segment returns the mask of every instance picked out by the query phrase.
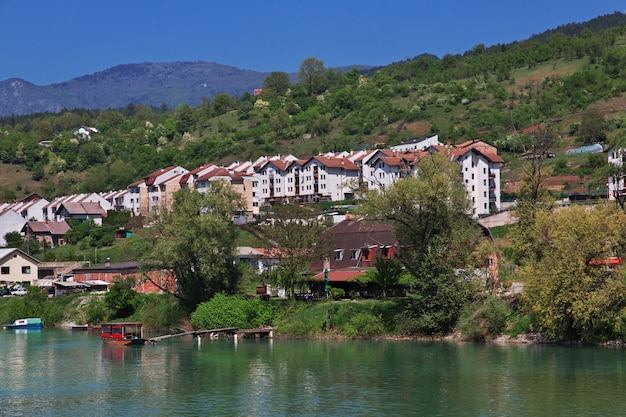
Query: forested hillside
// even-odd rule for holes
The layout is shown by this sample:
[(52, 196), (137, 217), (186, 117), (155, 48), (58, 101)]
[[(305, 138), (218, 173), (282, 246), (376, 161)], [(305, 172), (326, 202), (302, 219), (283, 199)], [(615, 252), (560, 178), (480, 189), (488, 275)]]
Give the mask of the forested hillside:
[[(200, 105), (181, 104), (175, 108), (140, 104), (141, 98), (117, 109), (98, 110), (78, 109), (0, 119), (0, 199), (12, 200), (36, 191), (48, 198), (78, 192), (120, 189), (160, 167), (176, 164), (192, 169), (205, 162), (224, 163), (266, 155), (291, 153), (299, 157), (324, 152), (393, 145), (406, 138), (438, 134), (442, 142), (456, 143), (475, 138), (496, 145), (507, 162), (503, 179), (513, 185), (519, 172), (520, 160), (538, 139), (550, 138), (550, 153), (556, 156), (548, 161), (550, 173), (570, 176), (570, 181), (555, 188), (555, 193), (581, 187), (591, 191), (606, 188), (606, 154), (584, 155), (564, 155), (564, 149), (581, 144), (600, 142), (609, 146), (626, 142), (623, 123), (626, 112), (626, 24), (621, 13), (594, 19), (594, 25), (569, 26), (525, 41), (493, 46), (477, 45), (463, 55), (421, 56), (367, 73), (329, 69), (316, 57), (302, 61), (296, 80), (282, 72), (269, 73), (262, 83), (263, 94), (236, 96), (226, 92), (206, 96)], [(74, 134), (83, 124), (99, 130), (88, 138)], [(504, 188), (514, 194), (516, 187)]]

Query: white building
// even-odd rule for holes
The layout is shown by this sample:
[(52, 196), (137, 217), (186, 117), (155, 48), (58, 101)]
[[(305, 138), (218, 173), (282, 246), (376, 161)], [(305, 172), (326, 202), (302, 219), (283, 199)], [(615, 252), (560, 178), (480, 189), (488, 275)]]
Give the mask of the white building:
[(475, 216), (487, 215), (500, 210), (501, 205), (500, 196), (501, 192), (500, 187), (500, 167), (504, 162), (497, 154), (497, 149), (494, 147), (481, 141), (471, 140), (456, 146), (452, 152), (452, 156), (461, 166), (461, 174), (468, 193), (473, 205)]

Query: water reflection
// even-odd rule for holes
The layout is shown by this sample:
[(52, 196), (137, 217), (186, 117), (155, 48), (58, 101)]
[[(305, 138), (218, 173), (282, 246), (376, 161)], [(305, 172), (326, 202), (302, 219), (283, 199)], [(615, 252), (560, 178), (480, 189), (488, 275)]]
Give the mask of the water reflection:
[(101, 351), (101, 355), (103, 359), (115, 362), (126, 363), (135, 363), (142, 360), (142, 356), (143, 350), (143, 346), (123, 346), (105, 345), (103, 344)]
[(626, 390), (626, 358), (623, 351), (602, 349), (570, 349), (551, 346), (502, 346), (404, 342), (247, 340), (215, 340), (186, 338), (164, 341), (154, 346), (130, 347), (103, 345), (97, 335), (47, 330), (40, 334), (0, 332), (0, 346), (6, 353), (0, 373), (0, 415), (101, 416), (125, 416), (132, 412), (136, 416), (235, 415), (239, 416), (336, 415), (472, 415), (491, 416), (514, 415), (603, 415), (620, 414), (622, 393)]

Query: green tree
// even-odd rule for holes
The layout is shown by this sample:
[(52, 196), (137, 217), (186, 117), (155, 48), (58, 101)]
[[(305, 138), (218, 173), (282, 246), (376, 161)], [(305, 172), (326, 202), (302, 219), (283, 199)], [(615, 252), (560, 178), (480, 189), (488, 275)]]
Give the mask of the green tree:
[(584, 144), (591, 144), (606, 141), (607, 137), (608, 125), (603, 115), (597, 109), (589, 109), (583, 113), (581, 124), (578, 133)]
[(134, 290), (135, 282), (133, 278), (125, 278), (119, 276), (114, 279), (113, 286), (112, 284), (105, 296), (105, 303), (110, 310), (112, 319), (122, 318), (126, 318), (132, 315), (135, 310), (134, 302), (137, 295), (136, 291)]
[(293, 299), (296, 285), (304, 282), (306, 278), (304, 274), (309, 268), (311, 262), (321, 259), (327, 254), (329, 234), (324, 232), (327, 228), (327, 223), (308, 208), (297, 205), (276, 206), (273, 214), (264, 220), (261, 226), (263, 234), (273, 250), (271, 255), (277, 259), (277, 264), (273, 269), (273, 276), (275, 283), (286, 288)]
[(313, 95), (318, 94), (324, 91), (328, 84), (328, 77), (326, 68), (324, 66), (324, 62), (313, 57), (309, 57), (302, 61), (298, 73), (298, 79), (305, 87), (308, 95)]
[(193, 132), (196, 123), (195, 119), (194, 110), (187, 104), (180, 104), (174, 112), (174, 121), (177, 132), (182, 135), (186, 132)]
[(189, 312), (193, 311), (199, 303), (206, 301), (219, 292), (233, 293), (237, 292), (240, 274), (234, 262), (238, 228), (233, 222), (233, 215), (245, 208), (245, 203), (241, 195), (228, 184), (221, 181), (214, 181), (209, 192), (203, 193), (182, 189), (176, 193), (172, 210), (155, 214), (153, 230), (153, 248), (142, 258), (142, 267), (144, 271), (159, 270), (172, 270), (175, 274), (178, 288), (176, 294)]
[(515, 215), (517, 222), (512, 231), (512, 235), (515, 243), (516, 262), (528, 256), (537, 249), (532, 240), (531, 233), (533, 229), (536, 217), (538, 212), (551, 212), (554, 207), (554, 199), (550, 194), (543, 182), (545, 174), (543, 170), (544, 166), (541, 158), (531, 158), (524, 165), (518, 193), (518, 197), (515, 210)]
[(398, 258), (415, 279), (411, 284), (410, 296), (412, 300), (409, 313), (418, 324), (418, 330), (429, 334), (449, 331), (454, 325), (463, 306), (467, 304), (472, 290), (469, 280), (465, 280), (456, 268), (466, 268), (473, 263), (474, 252), (483, 238), (479, 227), (471, 217), (471, 204), (459, 173), (459, 166), (444, 154), (432, 154), (420, 160), (416, 176), (395, 183), (382, 191), (369, 194), (364, 205), (364, 213), (372, 219), (389, 222), (399, 245), (397, 253)]
[(224, 93), (220, 93), (215, 96), (213, 100), (213, 106), (212, 108), (214, 116), (219, 116), (227, 113), (228, 112), (237, 108), (237, 102), (235, 98), (228, 94)]
[(530, 315), (537, 329), (547, 336), (560, 339), (581, 340), (615, 337), (623, 323), (626, 300), (626, 288), (616, 271), (606, 266), (603, 262), (616, 254), (621, 257), (626, 237), (623, 227), (626, 221), (626, 214), (609, 205), (601, 205), (593, 208), (576, 206), (554, 212), (542, 211), (537, 212), (534, 226), (530, 232), (532, 243), (537, 249), (523, 260), (518, 274), (524, 285), (522, 296), (523, 310)]
[(291, 85), (291, 81), (287, 73), (283, 72), (273, 72), (267, 77), (266, 77), (263, 83), (263, 93), (272, 96), (284, 96), (290, 87)]

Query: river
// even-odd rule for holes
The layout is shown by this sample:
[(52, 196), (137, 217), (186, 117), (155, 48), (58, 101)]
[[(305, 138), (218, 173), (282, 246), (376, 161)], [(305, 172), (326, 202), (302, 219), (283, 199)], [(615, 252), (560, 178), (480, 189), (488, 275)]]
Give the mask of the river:
[(0, 331), (0, 415), (13, 416), (383, 416), (598, 416), (623, 415), (626, 404), (626, 352), (620, 349), (531, 345), (498, 345), (437, 342), (385, 341), (200, 340), (189, 337), (164, 340), (157, 344), (137, 348), (103, 346), (97, 334), (47, 329), (39, 332)]

